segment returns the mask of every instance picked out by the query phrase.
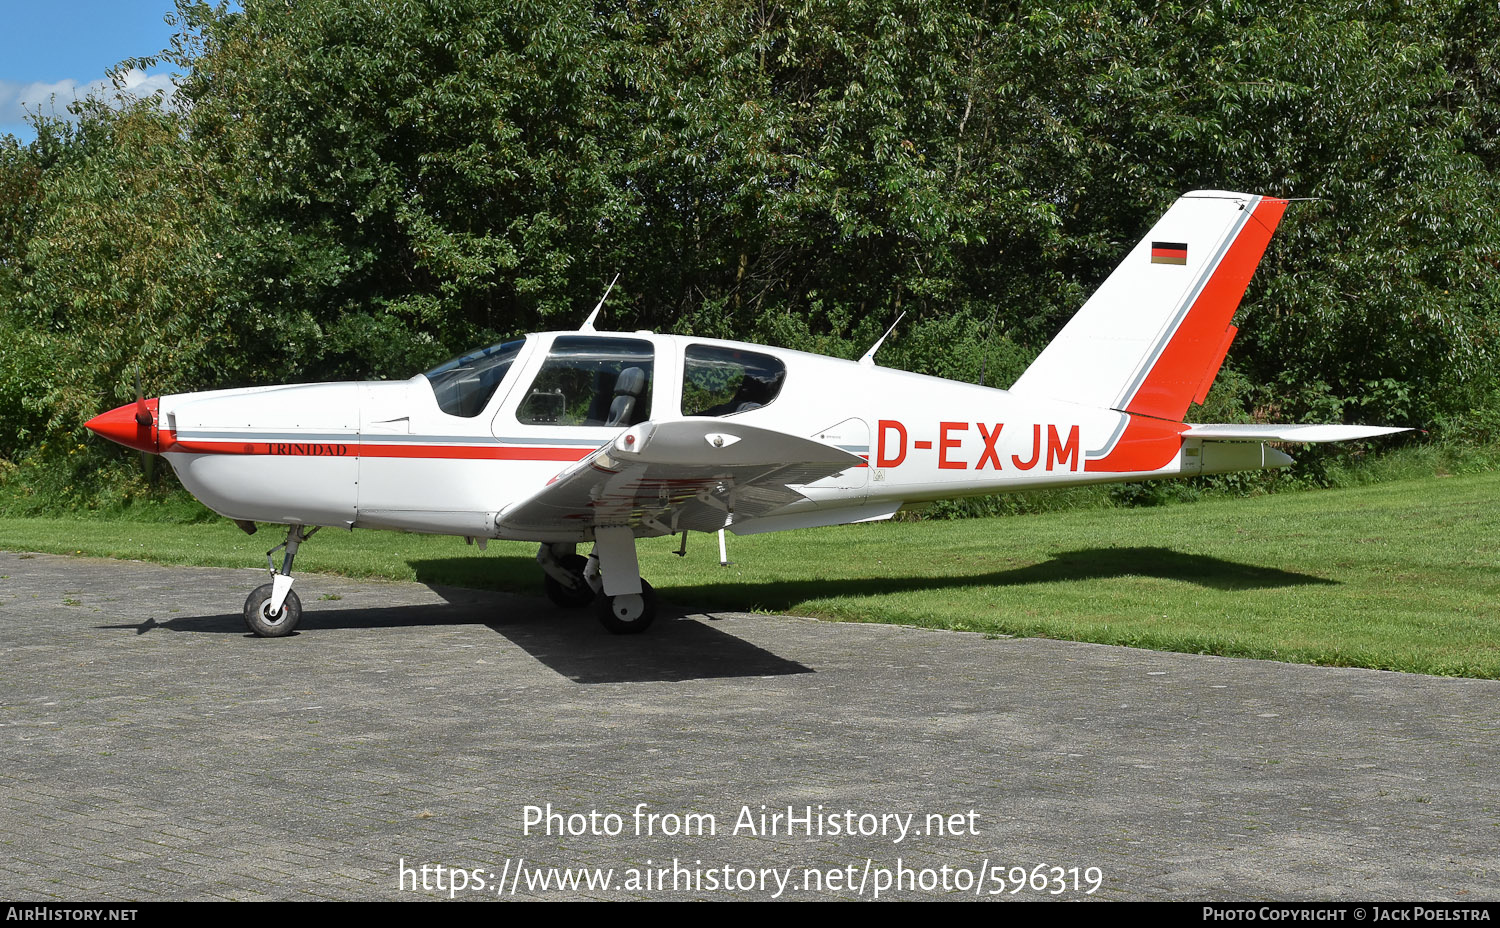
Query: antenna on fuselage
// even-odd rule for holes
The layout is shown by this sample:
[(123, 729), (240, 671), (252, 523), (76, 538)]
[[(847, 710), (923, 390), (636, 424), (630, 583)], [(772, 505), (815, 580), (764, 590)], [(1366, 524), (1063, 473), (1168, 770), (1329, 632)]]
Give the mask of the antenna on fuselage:
[(615, 283), (618, 281), (620, 275), (618, 271), (614, 278), (608, 286), (605, 292), (594, 309), (580, 327), (579, 332), (595, 332), (594, 323)]
[(987, 334), (981, 361), (981, 366), (978, 383), (979, 386), (984, 386), (987, 369), (987, 362), (990, 355), (990, 349), (995, 325), (998, 318), (998, 303), (992, 313), (992, 319)]
[(906, 313), (903, 311), (898, 318), (891, 326), (860, 359), (858, 363), (868, 366), (874, 366), (874, 356), (885, 340), (894, 330)]

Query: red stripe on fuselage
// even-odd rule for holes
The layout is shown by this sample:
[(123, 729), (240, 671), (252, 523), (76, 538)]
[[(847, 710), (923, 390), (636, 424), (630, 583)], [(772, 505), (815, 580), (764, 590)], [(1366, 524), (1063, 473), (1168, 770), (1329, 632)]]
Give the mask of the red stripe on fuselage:
[(1225, 334), (1253, 274), (1287, 205), (1288, 200), (1266, 197), (1258, 203), (1137, 391), (1126, 403), (1124, 411), (1174, 421), (1181, 421), (1203, 382), (1209, 366), (1222, 358), (1215, 353), (1224, 343)]
[[(357, 439), (345, 442), (300, 442), (290, 439), (286, 441), (180, 440), (173, 431), (163, 430), (161, 434), (161, 453), (210, 454), (319, 457), (330, 456), (470, 460), (500, 460), (577, 461), (593, 453), (592, 448), (568, 447), (473, 446), (402, 444), (361, 444)], [(348, 448), (348, 454), (319, 453), (319, 449)]]

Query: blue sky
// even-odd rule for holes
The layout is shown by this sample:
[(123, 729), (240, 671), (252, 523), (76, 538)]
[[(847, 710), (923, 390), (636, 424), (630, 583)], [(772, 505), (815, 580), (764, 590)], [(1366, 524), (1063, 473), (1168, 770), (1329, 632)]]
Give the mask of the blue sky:
[[(35, 0), (0, 0), (0, 134), (9, 133), (29, 142), (35, 134), (24, 122), (23, 101), (34, 111), (38, 103), (50, 112), (49, 98), (55, 96), (55, 111), (61, 116), (75, 95), (86, 96), (91, 86), (105, 87), (106, 71), (125, 58), (154, 54), (167, 46), (176, 29), (165, 24), (164, 17), (175, 10), (174, 0), (56, 0), (46, 3)], [(135, 92), (148, 92), (167, 85), (170, 68), (166, 67), (135, 76)]]

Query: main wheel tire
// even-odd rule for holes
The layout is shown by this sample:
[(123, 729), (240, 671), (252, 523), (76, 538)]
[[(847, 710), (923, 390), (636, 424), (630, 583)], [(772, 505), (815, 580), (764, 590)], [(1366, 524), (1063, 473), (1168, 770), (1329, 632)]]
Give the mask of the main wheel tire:
[(280, 612), (272, 614), (269, 608), (274, 585), (267, 583), (254, 590), (247, 598), (244, 608), (244, 618), (250, 631), (259, 637), (282, 637), (292, 633), (300, 620), (301, 610), (300, 600), (295, 591), (288, 591)]
[(593, 602), (597, 593), (583, 577), (588, 558), (575, 554), (561, 558), (561, 564), (577, 578), (579, 585), (574, 588), (568, 588), (550, 574), (544, 574), (544, 585), (547, 597), (560, 608), (581, 608)]
[(643, 578), (640, 595), (604, 596), (600, 597), (599, 619), (606, 629), (615, 634), (631, 634), (643, 632), (650, 626), (656, 615), (656, 600), (653, 588)]

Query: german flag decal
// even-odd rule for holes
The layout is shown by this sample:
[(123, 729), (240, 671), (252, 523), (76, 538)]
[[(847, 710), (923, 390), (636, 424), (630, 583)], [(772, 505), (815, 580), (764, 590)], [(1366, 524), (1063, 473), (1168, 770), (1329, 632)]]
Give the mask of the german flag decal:
[(1151, 246), (1151, 263), (1156, 264), (1185, 265), (1187, 258), (1187, 244), (1174, 242), (1160, 242), (1152, 241)]

